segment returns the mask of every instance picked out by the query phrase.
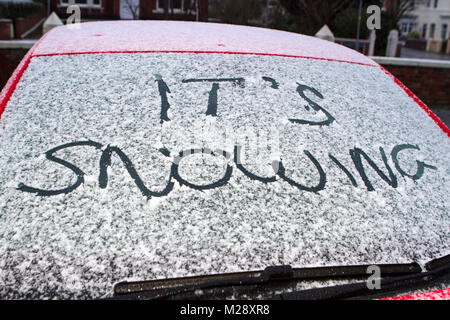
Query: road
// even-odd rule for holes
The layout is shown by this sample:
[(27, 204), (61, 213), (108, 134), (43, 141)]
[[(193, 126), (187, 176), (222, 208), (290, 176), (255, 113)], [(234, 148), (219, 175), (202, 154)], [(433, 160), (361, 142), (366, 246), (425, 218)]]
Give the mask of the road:
[(450, 54), (440, 53), (428, 52), (423, 50), (419, 50), (403, 47), (401, 50), (400, 57), (405, 58), (426, 59), (448, 60), (450, 60)]
[(450, 108), (443, 109), (441, 108), (434, 108), (430, 107), (431, 110), (446, 124), (446, 126), (450, 128)]

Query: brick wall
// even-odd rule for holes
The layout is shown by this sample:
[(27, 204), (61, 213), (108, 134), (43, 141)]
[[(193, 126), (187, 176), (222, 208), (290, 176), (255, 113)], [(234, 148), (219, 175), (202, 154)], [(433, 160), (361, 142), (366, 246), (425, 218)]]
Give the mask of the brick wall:
[(18, 18), (16, 22), (16, 37), (18, 38), (28, 31), (32, 28), (44, 18), (46, 17), (46, 13), (45, 9), (41, 9), (28, 16), (25, 18)]
[[(101, 0), (101, 8), (97, 8), (95, 7), (90, 9), (83, 7), (81, 9), (81, 15), (82, 19), (120, 19), (120, 0)], [(164, 13), (156, 13), (152, 11), (156, 8), (156, 0), (140, 0), (140, 19), (164, 19)], [(67, 13), (67, 6), (61, 6), (61, 0), (51, 0), (51, 11), (55, 11), (61, 19), (65, 19), (69, 16)], [(198, 4), (199, 6), (199, 21), (208, 21), (208, 0), (199, 0)], [(181, 14), (170, 14), (169, 16), (170, 20), (195, 20), (195, 10), (191, 15)]]
[(12, 39), (13, 35), (13, 31), (12, 22), (10, 19), (0, 19), (0, 40), (8, 40)]
[[(81, 7), (81, 19), (120, 19), (120, 0), (101, 0), (101, 8), (95, 7), (91, 8)], [(70, 14), (67, 14), (67, 5), (61, 5), (61, 0), (50, 0), (50, 11), (55, 11), (58, 16), (63, 20), (68, 18)]]
[(385, 66), (385, 68), (400, 80), (404, 84), (423, 101), (428, 105), (433, 106), (448, 106), (450, 109), (450, 69), (444, 69), (424, 67), (392, 66)]
[(31, 29), (45, 17), (46, 13), (44, 9), (41, 9), (29, 15), (24, 18), (18, 17), (20, 18), (15, 19), (15, 31), (13, 26), (14, 24), (12, 20), (8, 19), (0, 19), (0, 40), (10, 40), (14, 38), (14, 34), (17, 39), (19, 39), (25, 33)]
[(0, 87), (2, 88), (6, 83), (14, 70), (25, 55), (29, 49), (0, 49)]
[(372, 58), (389, 71), (422, 100), (426, 104), (431, 107), (444, 106), (450, 110), (450, 61), (440, 60), (430, 60), (410, 59), (396, 58), (374, 57)]
[(420, 50), (425, 50), (427, 45), (427, 40), (425, 39), (406, 39), (405, 43), (405, 47)]

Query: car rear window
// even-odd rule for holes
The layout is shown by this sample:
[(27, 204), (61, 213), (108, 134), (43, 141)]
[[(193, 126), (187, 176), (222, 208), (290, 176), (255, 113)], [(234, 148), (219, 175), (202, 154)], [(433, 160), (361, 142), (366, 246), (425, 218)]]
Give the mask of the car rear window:
[(447, 136), (425, 112), (379, 67), (313, 59), (231, 54), (151, 53), (117, 53), (33, 57), (0, 119), (0, 250), (4, 253), (0, 265), (0, 295), (4, 297), (108, 297), (115, 282), (130, 279), (150, 279), (260, 269), (270, 265), (290, 264), (294, 267), (381, 263), (423, 262), (449, 253), (449, 145)]

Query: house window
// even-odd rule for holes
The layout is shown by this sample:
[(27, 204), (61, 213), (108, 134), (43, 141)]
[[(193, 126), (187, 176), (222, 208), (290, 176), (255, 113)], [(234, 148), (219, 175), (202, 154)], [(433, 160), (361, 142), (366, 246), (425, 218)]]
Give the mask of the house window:
[(444, 40), (448, 39), (447, 38), (448, 24), (444, 24), (442, 25), (441, 38)]
[(434, 0), (434, 8), (437, 8), (438, 6), (438, 0)]
[(402, 35), (406, 35), (410, 33), (412, 31), (413, 23), (411, 22), (402, 22), (400, 26), (400, 30)]
[(402, 22), (401, 27), (402, 34), (405, 34), (407, 31), (407, 23), (403, 23)]
[(61, 0), (61, 4), (62, 6), (66, 6), (74, 4), (74, 5), (78, 5), (81, 7), (100, 7), (101, 3), (101, 0)]
[(181, 10), (183, 6), (182, 2), (184, 1), (180, 0), (172, 0), (171, 3), (171, 8), (176, 9), (177, 9)]
[(169, 9), (169, 13), (172, 9), (176, 12), (177, 11), (185, 11), (191, 8), (192, 2), (194, 0), (157, 0), (156, 7), (157, 10), (164, 10), (164, 1), (168, 1), (169, 3), (168, 7)]
[(426, 38), (427, 36), (427, 24), (425, 23), (423, 24), (422, 33), (422, 38)]

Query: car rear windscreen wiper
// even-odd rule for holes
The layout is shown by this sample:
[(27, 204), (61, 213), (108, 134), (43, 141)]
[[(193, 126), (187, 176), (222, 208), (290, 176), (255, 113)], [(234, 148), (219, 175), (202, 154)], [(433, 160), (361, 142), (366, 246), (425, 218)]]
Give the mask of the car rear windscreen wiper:
[[(426, 272), (416, 263), (342, 266), (303, 268), (293, 268), (289, 265), (268, 267), (264, 270), (190, 277), (118, 283), (114, 286), (114, 299), (225, 299), (230, 297), (243, 296), (250, 298), (277, 299), (309, 299), (354, 298), (368, 296), (375, 296), (389, 291), (406, 289), (430, 284), (437, 279), (441, 281), (443, 275), (447, 280), (450, 261), (450, 255), (431, 261), (425, 265)], [(314, 289), (300, 290), (296, 286), (306, 281), (335, 281), (337, 280), (351, 280), (351, 284), (329, 286)], [(370, 275), (368, 268), (372, 266), (379, 268), (380, 280), (380, 289), (369, 288), (366, 281)]]
[(361, 282), (335, 286), (290, 292), (281, 294), (278, 296), (273, 296), (272, 299), (282, 299), (293, 300), (312, 299), (316, 300), (321, 299), (372, 299), (396, 296), (397, 295), (403, 295), (405, 292), (410, 293), (416, 291), (425, 291), (446, 288), (450, 286), (450, 255), (433, 260), (425, 264), (425, 270), (422, 272), (407, 274), (391, 277), (382, 275), (378, 288), (369, 288), (366, 282)]

